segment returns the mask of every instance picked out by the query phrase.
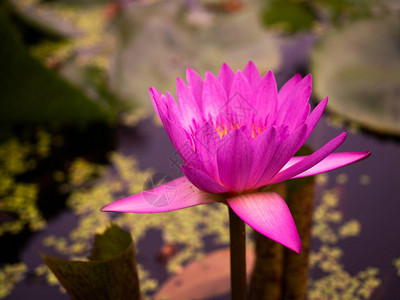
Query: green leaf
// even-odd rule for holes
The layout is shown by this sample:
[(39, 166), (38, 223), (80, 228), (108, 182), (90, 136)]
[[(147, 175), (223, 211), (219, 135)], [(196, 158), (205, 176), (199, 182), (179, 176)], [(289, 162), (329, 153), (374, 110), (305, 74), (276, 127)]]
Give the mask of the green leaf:
[(109, 259), (118, 254), (124, 251), (128, 245), (132, 244), (132, 239), (129, 232), (126, 232), (116, 225), (111, 225), (102, 235), (96, 235), (94, 241), (94, 247), (88, 259), (91, 261), (101, 261)]
[(0, 35), (2, 39), (0, 50), (0, 103), (1, 107), (0, 114), (0, 119), (2, 123), (16, 124), (17, 123), (83, 123), (103, 121), (107, 119), (108, 115), (102, 107), (87, 97), (82, 91), (65, 81), (56, 73), (43, 67), (39, 62), (32, 58), (20, 41), (11, 22), (2, 8), (0, 6)]
[(134, 245), (129, 233), (123, 230), (116, 225), (112, 225), (102, 234), (95, 236), (94, 249), (89, 257), (89, 261), (72, 261), (50, 257), (42, 254), (42, 258), (46, 264), (52, 271), (66, 290), (72, 299), (100, 300), (103, 299), (140, 299), (140, 292), (137, 269), (136, 268)]
[(315, 13), (311, 5), (304, 1), (282, 0), (273, 0), (269, 1), (268, 5), (263, 13), (263, 21), (265, 25), (278, 28), (283, 30), (287, 32), (293, 33), (311, 29), (315, 24)]

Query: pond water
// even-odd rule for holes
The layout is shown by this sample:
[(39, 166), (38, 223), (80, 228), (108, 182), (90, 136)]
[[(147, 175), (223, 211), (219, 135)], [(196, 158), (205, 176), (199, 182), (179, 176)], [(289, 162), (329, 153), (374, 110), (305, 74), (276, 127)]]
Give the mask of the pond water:
[[(199, 7), (196, 1), (142, 1), (117, 1), (109, 6), (94, 6), (92, 10), (75, 8), (73, 22), (89, 32), (87, 39), (93, 38), (93, 54), (107, 65), (100, 67), (96, 76), (82, 75), (81, 65), (61, 59), (47, 71), (38, 64), (30, 68), (42, 76), (27, 76), (38, 80), (41, 85), (31, 84), (33, 91), (44, 91), (36, 95), (39, 100), (29, 102), (33, 107), (21, 105), (30, 113), (22, 113), (11, 92), (3, 113), (12, 119), (13, 114), (24, 120), (34, 110), (39, 121), (53, 121), (57, 113), (38, 108), (37, 103), (44, 105), (42, 99), (52, 98), (54, 91), (45, 89), (55, 70), (81, 88), (69, 93), (61, 92), (68, 89), (57, 78), (55, 94), (64, 96), (54, 108), (64, 119), (81, 121), (75, 111), (84, 103), (88, 120), (96, 122), (104, 116), (93, 107), (92, 99), (108, 104), (113, 111), (113, 101), (118, 98), (140, 102), (140, 106), (151, 106), (148, 96), (148, 85), (153, 84), (161, 90), (174, 90), (174, 77), (181, 76), (186, 64), (201, 71), (216, 69), (223, 60), (241, 68), (251, 58), (262, 68), (274, 68), (279, 86), (297, 72), (305, 75), (311, 68), (316, 83), (314, 91), (325, 94), (327, 86), (342, 95), (352, 95), (341, 88), (355, 86), (351, 71), (335, 70), (341, 58), (361, 57), (366, 47), (354, 42), (354, 33), (342, 36), (340, 30), (332, 32), (325, 19), (303, 34), (286, 35), (264, 28), (253, 15), (259, 12), (258, 2), (226, 1), (238, 5), (232, 12), (222, 6)], [(64, 144), (40, 162), (38, 170), (25, 174), (20, 179), (40, 185), (38, 207), (47, 223), (47, 228), (32, 233), (27, 229), (16, 235), (1, 236), (2, 263), (26, 263), (28, 270), (5, 299), (69, 299), (43, 268), (34, 272), (43, 263), (38, 252), (67, 257), (85, 257), (89, 251), (94, 231), (102, 229), (112, 220), (131, 231), (137, 247), (137, 260), (141, 266), (142, 286), (150, 297), (171, 278), (174, 272), (183, 272), (188, 263), (215, 250), (225, 249), (228, 244), (226, 209), (213, 204), (160, 215), (108, 214), (98, 212), (107, 201), (148, 188), (150, 173), (169, 179), (183, 176), (179, 166), (181, 161), (163, 128), (149, 119), (144, 119), (134, 126), (117, 125), (113, 128), (95, 125), (86, 130), (74, 129), (55, 134), (54, 140), (61, 139)], [(371, 151), (372, 155), (366, 160), (316, 177), (312, 250), (310, 268), (309, 299), (323, 299), (321, 293), (348, 299), (397, 299), (400, 294), (400, 205), (397, 189), (400, 185), (400, 139), (376, 134), (345, 125), (327, 111), (306, 143), (316, 150), (343, 131), (349, 132), (347, 139), (338, 151)], [(356, 72), (372, 74), (364, 84), (374, 91), (390, 94), (389, 105), (381, 105), (381, 97), (372, 96), (373, 104), (385, 108), (382, 120), (396, 123), (400, 111), (396, 101), (398, 86), (398, 49), (394, 41), (391, 45), (393, 57), (384, 55), (387, 43), (376, 43), (375, 39), (380, 33), (371, 34), (368, 30), (362, 32), (372, 39), (371, 44), (386, 45), (377, 49), (377, 59), (366, 54), (366, 61), (376, 60), (376, 69), (365, 69), (365, 60), (355, 66)], [(333, 45), (337, 45), (336, 38), (344, 40), (339, 52), (330, 44), (324, 48), (314, 46), (328, 34), (333, 36)], [(84, 65), (91, 61), (81, 49), (86, 43), (82, 41), (70, 49)], [(16, 61), (28, 56), (29, 51), (10, 38), (15, 49)], [(19, 90), (21, 70), (28, 66), (13, 65), (15, 79), (11, 90)], [(69, 177), (75, 163), (83, 170), (77, 169), (77, 177), (89, 178), (88, 182), (72, 183)], [(376, 84), (382, 71), (395, 92), (383, 85)], [(160, 260), (160, 253), (166, 247), (173, 250), (172, 255)], [(92, 19), (101, 20), (91, 28), (86, 28), (89, 12)], [(21, 88), (23, 101), (36, 93)], [(0, 224), (16, 216), (6, 213), (0, 215)], [(210, 300), (230, 299), (229, 294), (210, 296)], [(362, 111), (357, 106), (344, 114), (349, 117)], [(315, 49), (319, 49), (320, 61), (313, 59)], [(203, 34), (192, 34), (192, 25)], [(28, 13), (36, 11), (28, 5), (25, 9)], [(62, 14), (65, 7), (50, 13)], [(93, 99), (87, 98), (81, 90), (85, 90)], [(61, 176), (60, 182), (55, 182), (54, 175)], [(338, 97), (341, 105), (348, 100)], [(114, 32), (103, 29), (114, 26)], [(362, 88), (362, 93), (370, 94), (369, 90)], [(82, 157), (86, 162), (73, 160)], [(12, 61), (4, 55), (4, 61)], [(74, 98), (77, 103), (67, 102)], [(349, 67), (345, 59), (342, 64)], [(330, 78), (340, 79), (337, 83)], [(115, 46), (117, 53), (111, 53)]]
[[(344, 252), (340, 262), (349, 274), (354, 275), (368, 267), (374, 267), (380, 270), (377, 276), (382, 282), (373, 294), (372, 299), (395, 299), (400, 293), (400, 279), (393, 263), (394, 259), (400, 257), (400, 228), (397, 223), (400, 210), (396, 189), (400, 183), (400, 142), (391, 138), (383, 138), (366, 132), (349, 130), (341, 125), (334, 125), (324, 116), (308, 140), (308, 144), (316, 149), (345, 129), (349, 133), (347, 141), (340, 147), (340, 151), (358, 151), (371, 150), (372, 156), (359, 163), (330, 172), (317, 183), (317, 191), (315, 197), (315, 205), (318, 206), (325, 191), (334, 189), (338, 193), (340, 200), (338, 207), (344, 220), (356, 219), (361, 225), (361, 231), (359, 235), (338, 242), (337, 246)], [(136, 128), (120, 127), (116, 132), (116, 151), (139, 158), (138, 162), (140, 169), (152, 168), (156, 172), (167, 174), (172, 178), (181, 176), (180, 171), (176, 166), (177, 155), (163, 128), (155, 125), (150, 119), (140, 122)], [(47, 229), (32, 236), (22, 251), (20, 258), (32, 269), (41, 263), (38, 251), (55, 254), (52, 250), (43, 246), (43, 239), (49, 235), (66, 236), (77, 224), (79, 217), (69, 211), (63, 211), (49, 223)], [(169, 276), (164, 264), (156, 259), (163, 242), (163, 236), (159, 230), (149, 229), (145, 237), (138, 242), (138, 260), (161, 285)], [(59, 287), (49, 287), (46, 282), (35, 277), (27, 277), (14, 290), (6, 299), (20, 299), (33, 296), (37, 299), (67, 299), (67, 295), (59, 293)], [(205, 253), (223, 247), (210, 241), (206, 241)], [(320, 270), (311, 269), (311, 278), (315, 279), (325, 276)], [(315, 238), (312, 248), (317, 252), (322, 243)], [(218, 299), (229, 299), (229, 295), (226, 296)]]

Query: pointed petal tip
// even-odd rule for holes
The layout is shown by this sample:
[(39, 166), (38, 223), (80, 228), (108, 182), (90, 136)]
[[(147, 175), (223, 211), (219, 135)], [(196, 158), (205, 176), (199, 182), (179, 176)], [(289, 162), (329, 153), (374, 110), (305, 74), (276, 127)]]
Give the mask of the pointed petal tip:
[(120, 212), (120, 211), (113, 209), (113, 205), (114, 207), (113, 203), (115, 202), (112, 202), (102, 207), (101, 210), (103, 212)]
[(179, 77), (176, 77), (176, 84), (179, 85), (186, 85), (184, 81), (182, 81), (184, 80)]
[(286, 203), (279, 195), (273, 192), (267, 193), (258, 193), (239, 195), (227, 199), (228, 204), (239, 217), (251, 227), (265, 236), (285, 246), (297, 253), (300, 253), (302, 249), (300, 238), (292, 216)]
[(297, 228), (296, 230), (296, 236), (295, 236), (290, 239), (276, 239), (272, 237), (268, 236), (267, 237), (271, 239), (289, 249), (293, 251), (297, 254), (300, 254), (302, 251), (302, 245), (300, 237), (297, 232)]
[[(358, 162), (367, 158), (371, 155), (371, 151), (364, 151), (362, 152), (343, 152), (333, 153), (329, 155), (323, 160), (319, 163), (304, 172), (294, 176), (291, 178), (298, 178), (302, 177), (315, 175), (326, 172)], [(288, 162), (288, 167), (292, 166), (299, 161), (305, 157), (293, 157), (292, 160)]]
[[(205, 74), (204, 81), (205, 82), (210, 80), (214, 80), (217, 81), (217, 75), (216, 75), (212, 72), (208, 70), (207, 70)], [(226, 64), (227, 68), (231, 68), (227, 65)]]
[(278, 242), (280, 243), (284, 246), (293, 251), (297, 254), (300, 254), (302, 251), (302, 246), (301, 241), (299, 236), (297, 236), (297, 239), (286, 243)]
[(304, 77), (303, 77), (299, 74), (295, 74), (298, 75), (301, 77), (297, 77), (307, 85), (305, 86), (312, 86), (312, 75), (310, 73), (308, 74)]
[(196, 71), (189, 67), (186, 68), (186, 73), (198, 73)]
[(289, 79), (286, 83), (290, 81), (294, 81), (296, 84), (302, 80), (303, 78), (301, 74), (299, 73), (297, 73)]
[(358, 153), (360, 158), (359, 159), (358, 161), (364, 160), (365, 159), (372, 155), (371, 151), (362, 151)]
[(270, 71), (267, 71), (263, 77), (264, 80), (268, 79), (271, 80), (275, 81), (276, 84), (276, 81), (275, 76), (272, 70), (268, 70)]
[(244, 70), (249, 69), (256, 70), (258, 73), (258, 69), (255, 63), (251, 60), (249, 60), (249, 61), (244, 69)]
[(289, 248), (298, 254), (300, 254), (302, 251), (302, 247), (301, 243), (295, 247), (291, 248), (289, 246)]
[(157, 89), (152, 86), (150, 86), (149, 91), (151, 97), (154, 98), (152, 97), (157, 97), (161, 94)]
[(202, 80), (200, 75), (193, 69), (189, 67), (186, 70), (186, 78), (188, 83), (190, 84), (191, 78), (194, 79), (198, 78), (196, 79)]
[(225, 69), (225, 72), (234, 73), (235, 73), (229, 65), (230, 64), (228, 64), (225, 62), (223, 62), (220, 68), (219, 73), (223, 72)]

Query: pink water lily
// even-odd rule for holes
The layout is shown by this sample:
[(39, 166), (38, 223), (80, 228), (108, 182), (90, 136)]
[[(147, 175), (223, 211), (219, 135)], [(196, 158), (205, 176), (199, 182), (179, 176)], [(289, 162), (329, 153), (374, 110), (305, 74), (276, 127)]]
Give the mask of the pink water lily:
[[(154, 88), (149, 89), (155, 109), (171, 140), (184, 162), (181, 167), (185, 176), (148, 191), (113, 202), (103, 207), (102, 211), (111, 211), (141, 213), (153, 213), (171, 211), (193, 206), (224, 200), (241, 219), (256, 230), (268, 237), (299, 253), (301, 249), (301, 242), (294, 222), (286, 203), (276, 192), (260, 192), (262, 187), (290, 179), (313, 175), (341, 167), (367, 157), (371, 152), (355, 152), (333, 153), (345, 140), (347, 133), (342, 133), (309, 156), (294, 156), (313, 130), (320, 118), (327, 104), (327, 98), (321, 101), (315, 109), (310, 113), (309, 99), (312, 87), (311, 76), (294, 75), (278, 92), (273, 72), (269, 71), (262, 77), (254, 64), (250, 61), (245, 69), (234, 73), (227, 64), (223, 64), (217, 77), (207, 71), (204, 81), (192, 68), (187, 70), (187, 85), (182, 79), (177, 78), (177, 91), (178, 105), (171, 94), (163, 95)], [(149, 194), (167, 198), (164, 205), (157, 206), (147, 199)], [(171, 186), (174, 190), (171, 195)]]

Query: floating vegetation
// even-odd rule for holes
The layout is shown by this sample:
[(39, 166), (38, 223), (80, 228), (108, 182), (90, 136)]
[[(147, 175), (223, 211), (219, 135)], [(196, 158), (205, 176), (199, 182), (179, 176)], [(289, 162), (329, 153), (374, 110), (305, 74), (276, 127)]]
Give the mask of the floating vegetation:
[(39, 188), (36, 184), (21, 182), (16, 177), (35, 168), (37, 159), (43, 158), (49, 155), (51, 142), (51, 138), (49, 134), (42, 130), (38, 130), (36, 136), (34, 143), (26, 142), (13, 138), (0, 145), (0, 212), (2, 216), (2, 220), (0, 223), (0, 236), (6, 233), (16, 234), (23, 230), (26, 226), (33, 231), (41, 230), (46, 227), (46, 222), (42, 216), (36, 205)]
[(340, 227), (338, 231), (338, 234), (340, 238), (354, 237), (359, 235), (361, 230), (361, 225), (359, 221), (355, 220), (350, 220)]
[(87, 5), (84, 9), (76, 4), (69, 4), (57, 2), (45, 2), (37, 0), (9, 0), (20, 14), (34, 22), (37, 26), (50, 27), (68, 39), (57, 41), (45, 40), (31, 47), (31, 53), (36, 57), (45, 62), (47, 66), (51, 67), (72, 57), (74, 57), (77, 63), (83, 66), (89, 65), (108, 70), (110, 66), (109, 56), (113, 48), (115, 42), (112, 35), (107, 32), (106, 28), (108, 20), (106, 17), (104, 4), (96, 5)]
[(317, 279), (310, 279), (309, 286), (308, 298), (312, 300), (331, 299), (369, 299), (380, 284), (382, 280), (378, 278), (379, 268), (369, 267), (353, 276), (345, 270), (345, 266), (341, 263), (341, 259), (344, 254), (343, 250), (337, 245), (340, 239), (344, 239), (358, 236), (361, 231), (361, 224), (358, 220), (343, 221), (343, 214), (338, 210), (339, 198), (335, 189), (325, 190), (320, 203), (316, 208), (314, 215), (314, 225), (312, 231), (314, 239), (319, 241), (321, 244), (318, 250), (311, 253), (310, 260), (310, 267), (316, 270), (322, 271), (324, 275)]
[(344, 173), (339, 174), (336, 178), (336, 183), (340, 185), (343, 185), (347, 183), (349, 179), (348, 175)]
[(68, 183), (75, 187), (80, 187), (91, 182), (89, 181), (93, 179), (97, 176), (102, 173), (104, 167), (102, 166), (91, 163), (82, 158), (76, 158), (72, 163), (69, 169), (68, 176)]
[[(139, 170), (134, 158), (116, 153), (112, 153), (111, 158), (112, 167), (108, 170), (99, 166), (80, 159), (75, 162), (71, 168), (68, 178), (82, 178), (75, 181), (75, 187), (68, 202), (69, 207), (80, 217), (77, 226), (68, 237), (49, 236), (44, 241), (45, 246), (55, 248), (59, 253), (72, 258), (84, 258), (90, 250), (93, 235), (104, 230), (111, 221), (130, 231), (134, 240), (138, 243), (145, 238), (149, 229), (159, 230), (162, 234), (163, 244), (177, 245), (179, 250), (167, 260), (167, 271), (172, 272), (179, 272), (186, 263), (204, 255), (204, 237), (209, 236), (214, 238), (215, 245), (226, 245), (230, 241), (227, 232), (228, 220), (225, 206), (220, 204), (199, 206), (174, 212), (155, 214), (131, 214), (103, 213), (99, 211), (101, 207), (116, 198), (131, 194), (140, 192), (151, 174), (151, 170)], [(343, 216), (339, 209), (339, 198), (335, 190), (328, 190), (324, 192), (320, 205), (316, 207), (314, 216), (313, 237), (321, 242), (320, 248), (311, 254), (311, 260), (310, 267), (322, 271), (326, 274), (318, 279), (310, 279), (309, 294), (310, 299), (327, 299), (339, 295), (345, 299), (367, 299), (381, 282), (378, 277), (378, 268), (367, 268), (353, 276), (346, 271), (344, 266), (340, 261), (344, 254), (343, 250), (337, 246), (339, 240), (358, 236), (361, 231), (361, 224), (356, 220), (345, 221)], [(139, 265), (139, 273), (143, 292), (148, 296), (158, 288), (158, 283), (146, 269), (144, 265)], [(90, 174), (99, 173), (103, 175), (91, 185), (84, 184), (84, 178), (90, 178)], [(326, 184), (328, 177), (323, 177), (322, 184)]]
[(17, 263), (15, 264), (7, 264), (3, 266), (0, 270), (0, 299), (4, 298), (11, 293), (15, 285), (22, 280), (23, 280), (28, 269), (27, 265), (23, 263)]
[[(48, 236), (43, 241), (44, 246), (54, 248), (59, 254), (72, 259), (84, 259), (91, 249), (94, 234), (102, 232), (113, 222), (130, 231), (137, 245), (148, 237), (149, 228), (161, 233), (161, 245), (171, 245), (177, 249), (166, 261), (166, 268), (170, 273), (179, 272), (186, 263), (205, 255), (205, 237), (212, 238), (216, 247), (227, 245), (229, 241), (228, 230), (228, 215), (225, 205), (217, 204), (199, 206), (174, 212), (157, 214), (132, 214), (104, 213), (100, 211), (101, 207), (115, 199), (142, 191), (153, 170), (140, 170), (137, 161), (132, 157), (113, 152), (110, 156), (111, 167), (91, 163), (82, 158), (74, 159), (65, 175), (61, 170), (57, 176), (70, 192), (68, 206), (78, 217), (78, 222), (68, 236)], [(338, 244), (340, 240), (358, 236), (361, 231), (361, 224), (356, 220), (346, 220), (339, 209), (340, 201), (337, 189), (324, 190), (320, 203), (315, 207), (313, 233), (314, 240), (321, 244), (317, 250), (312, 253), (310, 268), (324, 272), (322, 277), (310, 279), (309, 292), (309, 299), (330, 299), (338, 295), (344, 299), (368, 299), (379, 284), (378, 269), (369, 267), (351, 276), (340, 261), (345, 254)], [(39, 220), (43, 220), (36, 208), (36, 194), (23, 189), (24, 185), (19, 187), (14, 175), (34, 169), (38, 159), (49, 155), (54, 138), (44, 131), (39, 130), (34, 140), (28, 143), (12, 139), (0, 145), (0, 158), (1, 170), (0, 191), (5, 195), (13, 195), (9, 189), (17, 191), (25, 197), (30, 196), (31, 205), (29, 209), (37, 211)], [(138, 266), (142, 290), (145, 295), (150, 295), (160, 287), (144, 264)], [(57, 279), (43, 264), (34, 269), (36, 275), (45, 277), (50, 286), (58, 284)], [(34, 214), (22, 212), (26, 224), (40, 230), (41, 221), (35, 221)], [(316, 181), (319, 186), (326, 186), (329, 181), (329, 176), (325, 174), (316, 177)], [(400, 258), (392, 263), (400, 270)], [(7, 286), (7, 293), (11, 292), (13, 286)], [(23, 277), (26, 271), (19, 273)]]
[(400, 278), (400, 258), (397, 258), (393, 260), (393, 264), (397, 270), (397, 274)]
[(365, 185), (369, 185), (371, 182), (371, 177), (368, 175), (365, 174), (361, 175), (359, 179), (360, 183), (360, 184)]
[[(229, 236), (227, 231), (228, 219), (226, 205), (218, 205), (200, 206), (175, 212), (150, 215), (142, 214), (112, 214), (100, 212), (100, 208), (120, 196), (141, 192), (145, 183), (148, 179), (152, 172), (148, 170), (142, 171), (138, 169), (137, 163), (133, 158), (115, 153), (111, 157), (112, 168), (107, 172), (96, 164), (92, 164), (81, 159), (76, 161), (70, 171), (69, 178), (75, 182), (75, 187), (68, 201), (68, 205), (79, 217), (78, 226), (71, 231), (69, 237), (48, 236), (44, 241), (45, 246), (55, 248), (59, 253), (72, 258), (84, 258), (91, 247), (91, 243), (94, 233), (101, 232), (109, 225), (110, 221), (130, 231), (135, 242), (137, 243), (144, 238), (149, 229), (161, 230), (164, 244), (179, 245), (179, 251), (167, 261), (167, 269), (171, 272), (178, 272), (185, 263), (201, 256), (204, 252), (204, 236), (213, 236), (216, 245), (226, 245), (229, 241)], [(153, 292), (158, 286), (156, 280), (150, 277), (144, 266), (140, 266), (140, 273), (142, 291), (146, 293)], [(95, 185), (89, 186), (83, 184), (78, 187), (77, 182), (83, 183), (88, 174), (92, 174), (101, 170), (103, 177), (98, 180)]]
[(3, 124), (51, 123), (84, 124), (92, 122), (106, 121), (114, 115), (106, 109), (107, 105), (101, 105), (93, 101), (93, 97), (60, 78), (55, 72), (44, 67), (40, 62), (33, 58), (21, 40), (19, 33), (10, 15), (4, 10), (0, 10), (0, 33), (3, 45), (0, 49), (0, 82), (4, 88), (0, 89), (0, 98), (2, 102), (2, 108), (0, 112), (0, 119)]
[(321, 173), (323, 174), (320, 174), (316, 176), (315, 177), (315, 183), (320, 186), (322, 186), (326, 185), (329, 179), (329, 174), (325, 173)]
[[(100, 211), (101, 207), (115, 199), (142, 191), (153, 170), (140, 170), (136, 160), (132, 157), (113, 152), (110, 156), (111, 167), (91, 163), (82, 158), (75, 159), (65, 174), (61, 170), (57, 176), (71, 193), (67, 205), (78, 217), (77, 225), (67, 237), (50, 235), (43, 240), (44, 247), (53, 247), (59, 254), (72, 259), (84, 259), (91, 249), (94, 234), (104, 231), (112, 222), (130, 231), (136, 244), (147, 238), (148, 230), (152, 229), (161, 233), (161, 245), (171, 245), (178, 250), (166, 259), (166, 268), (169, 273), (179, 272), (186, 263), (204, 255), (205, 247), (205, 237), (212, 237), (215, 246), (223, 246), (229, 244), (227, 207), (220, 204), (204, 205), (168, 213), (154, 214), (132, 214), (104, 213)], [(339, 209), (340, 200), (336, 189), (324, 190), (320, 203), (315, 208), (312, 233), (314, 240), (320, 243), (319, 248), (311, 254), (310, 268), (324, 272), (322, 277), (310, 279), (309, 292), (309, 299), (330, 299), (338, 295), (344, 299), (368, 299), (379, 284), (378, 269), (369, 267), (353, 275), (349, 274), (341, 262), (344, 252), (337, 244), (341, 240), (358, 236), (361, 231), (361, 224), (356, 220), (346, 220)], [(36, 207), (37, 186), (28, 184), (16, 182), (15, 175), (34, 169), (38, 159), (49, 155), (53, 138), (44, 131), (38, 131), (34, 141), (29, 143), (12, 139), (0, 145), (0, 191), (4, 196), (1, 201), (3, 211), (7, 198), (10, 203), (7, 210), (16, 209), (19, 225), (13, 225), (15, 233), (27, 224), (32, 230), (41, 229), (45, 224)], [(138, 265), (141, 288), (145, 295), (150, 295), (160, 287), (145, 265)], [(58, 284), (57, 279), (43, 264), (34, 269), (36, 275), (45, 277), (50, 286)], [(325, 174), (316, 177), (316, 181), (319, 186), (326, 186), (330, 177)], [(26, 271), (22, 267), (16, 273), (23, 277)], [(400, 258), (392, 263), (400, 270)], [(13, 286), (9, 285), (3, 291), (11, 292)], [(4, 227), (6, 223), (1, 226), (11, 232), (10, 227)], [(20, 203), (14, 207), (15, 200)], [(18, 197), (11, 201), (13, 195)], [(7, 272), (13, 269), (8, 267)]]
[(342, 265), (336, 265), (336, 258), (323, 257), (325, 259), (332, 259), (327, 261), (332, 264), (324, 266), (331, 271), (328, 275), (318, 280), (311, 282), (311, 288), (309, 291), (308, 296), (310, 300), (319, 299), (345, 299), (347, 300), (370, 299), (373, 293), (380, 284), (381, 280), (377, 276), (380, 271), (376, 268), (369, 268), (356, 274), (354, 277), (344, 270)]

